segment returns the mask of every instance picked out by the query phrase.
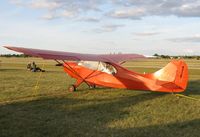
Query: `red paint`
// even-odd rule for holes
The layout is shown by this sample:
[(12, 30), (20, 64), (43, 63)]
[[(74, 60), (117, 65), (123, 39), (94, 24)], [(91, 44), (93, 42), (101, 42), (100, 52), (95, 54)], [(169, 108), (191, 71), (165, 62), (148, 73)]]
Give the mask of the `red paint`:
[(170, 92), (181, 92), (185, 90), (187, 86), (188, 78), (188, 69), (186, 63), (182, 60), (173, 60), (163, 68), (156, 72), (151, 74), (140, 74), (126, 69), (119, 65), (112, 63), (111, 64), (116, 68), (117, 72), (117, 73), (113, 74), (109, 74), (97, 70), (93, 70), (79, 65), (75, 62), (66, 62), (64, 65), (64, 71), (77, 80), (77, 83), (74, 85), (77, 87), (83, 82), (85, 82), (90, 85), (96, 85), (105, 87), (118, 88), (128, 89), (135, 90), (147, 90), (151, 91)]

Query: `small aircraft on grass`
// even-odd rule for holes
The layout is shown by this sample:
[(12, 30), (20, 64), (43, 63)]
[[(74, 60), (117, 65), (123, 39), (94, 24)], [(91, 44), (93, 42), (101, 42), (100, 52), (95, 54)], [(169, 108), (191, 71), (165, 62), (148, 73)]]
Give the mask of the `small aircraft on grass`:
[(5, 48), (19, 52), (36, 57), (40, 57), (44, 59), (52, 59), (58, 62), (61, 61), (63, 62), (62, 65), (64, 67), (64, 71), (70, 75), (71, 77), (76, 79), (75, 83), (69, 87), (69, 91), (75, 91), (80, 84), (85, 83), (90, 87), (94, 87), (99, 86), (103, 87), (118, 88), (134, 90), (145, 90), (163, 92), (182, 92), (186, 89), (188, 81), (188, 68), (186, 63), (182, 60), (173, 60), (164, 67), (154, 73), (148, 74), (140, 74), (136, 72), (131, 71), (123, 67), (121, 64), (129, 60), (144, 58), (146, 56), (135, 54), (84, 54), (68, 52), (64, 52), (45, 50), (16, 47), (4, 46)]

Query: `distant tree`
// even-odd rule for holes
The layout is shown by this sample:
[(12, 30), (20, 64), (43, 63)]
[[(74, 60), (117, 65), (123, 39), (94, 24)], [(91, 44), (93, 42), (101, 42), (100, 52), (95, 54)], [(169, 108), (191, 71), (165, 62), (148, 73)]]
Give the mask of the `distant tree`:
[(0, 55), (0, 57), (20, 57), (24, 58), (31, 57), (31, 56), (23, 54), (4, 54)]
[(159, 57), (157, 56), (159, 56), (156, 52), (153, 56)]
[(160, 55), (161, 58), (166, 59), (170, 59), (170, 56), (168, 55)]

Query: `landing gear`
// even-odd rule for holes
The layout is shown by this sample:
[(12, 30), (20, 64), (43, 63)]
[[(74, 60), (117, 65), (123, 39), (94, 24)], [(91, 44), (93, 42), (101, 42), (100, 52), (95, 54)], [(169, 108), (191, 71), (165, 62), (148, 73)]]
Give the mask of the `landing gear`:
[(90, 88), (95, 88), (96, 86), (96, 85), (87, 81), (88, 77), (89, 79), (91, 75), (96, 72), (95, 70), (91, 72), (91, 73), (86, 76), (82, 77), (81, 74), (80, 76), (78, 71), (76, 71), (76, 67), (74, 67), (74, 63), (72, 68), (70, 65), (71, 64), (67, 64), (69, 63), (63, 61), (64, 63), (63, 67), (64, 66), (65, 73), (66, 72), (72, 77), (76, 79), (76, 82), (72, 85), (69, 86), (68, 89), (69, 92), (73, 92), (77, 90), (75, 89), (78, 88), (82, 83), (86, 83)]
[(76, 89), (75, 85), (70, 85), (68, 89), (69, 92), (73, 92), (77, 90)]
[(96, 85), (94, 84), (92, 84), (88, 87), (91, 89), (97, 88), (96, 87)]

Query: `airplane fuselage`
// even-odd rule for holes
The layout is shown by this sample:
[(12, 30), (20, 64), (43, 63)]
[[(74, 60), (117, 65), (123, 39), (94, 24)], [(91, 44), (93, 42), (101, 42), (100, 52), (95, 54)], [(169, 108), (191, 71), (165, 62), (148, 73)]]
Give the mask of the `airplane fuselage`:
[[(158, 72), (160, 71), (150, 74), (141, 74), (128, 70), (120, 65), (114, 64), (108, 64), (110, 65), (116, 69), (116, 71), (111, 73), (104, 72), (100, 70), (96, 69), (93, 69), (80, 65), (76, 62), (65, 62), (64, 67), (64, 71), (70, 75), (71, 77), (76, 79), (75, 87), (77, 87), (82, 83), (84, 82), (92, 86), (92, 85), (104, 87), (118, 88), (136, 90), (148, 90), (152, 91), (171, 92), (180, 92), (184, 91), (187, 85), (187, 81), (188, 79), (187, 74), (188, 72), (186, 64), (182, 61), (173, 61), (163, 70), (159, 70), (165, 72)], [(181, 74), (176, 74), (180, 72), (178, 71), (182, 71)], [(178, 83), (175, 81), (179, 79)], [(182, 70), (178, 69), (180, 68), (184, 69)], [(175, 70), (169, 70), (171, 69), (177, 69)], [(160, 75), (158, 74), (161, 73)]]

